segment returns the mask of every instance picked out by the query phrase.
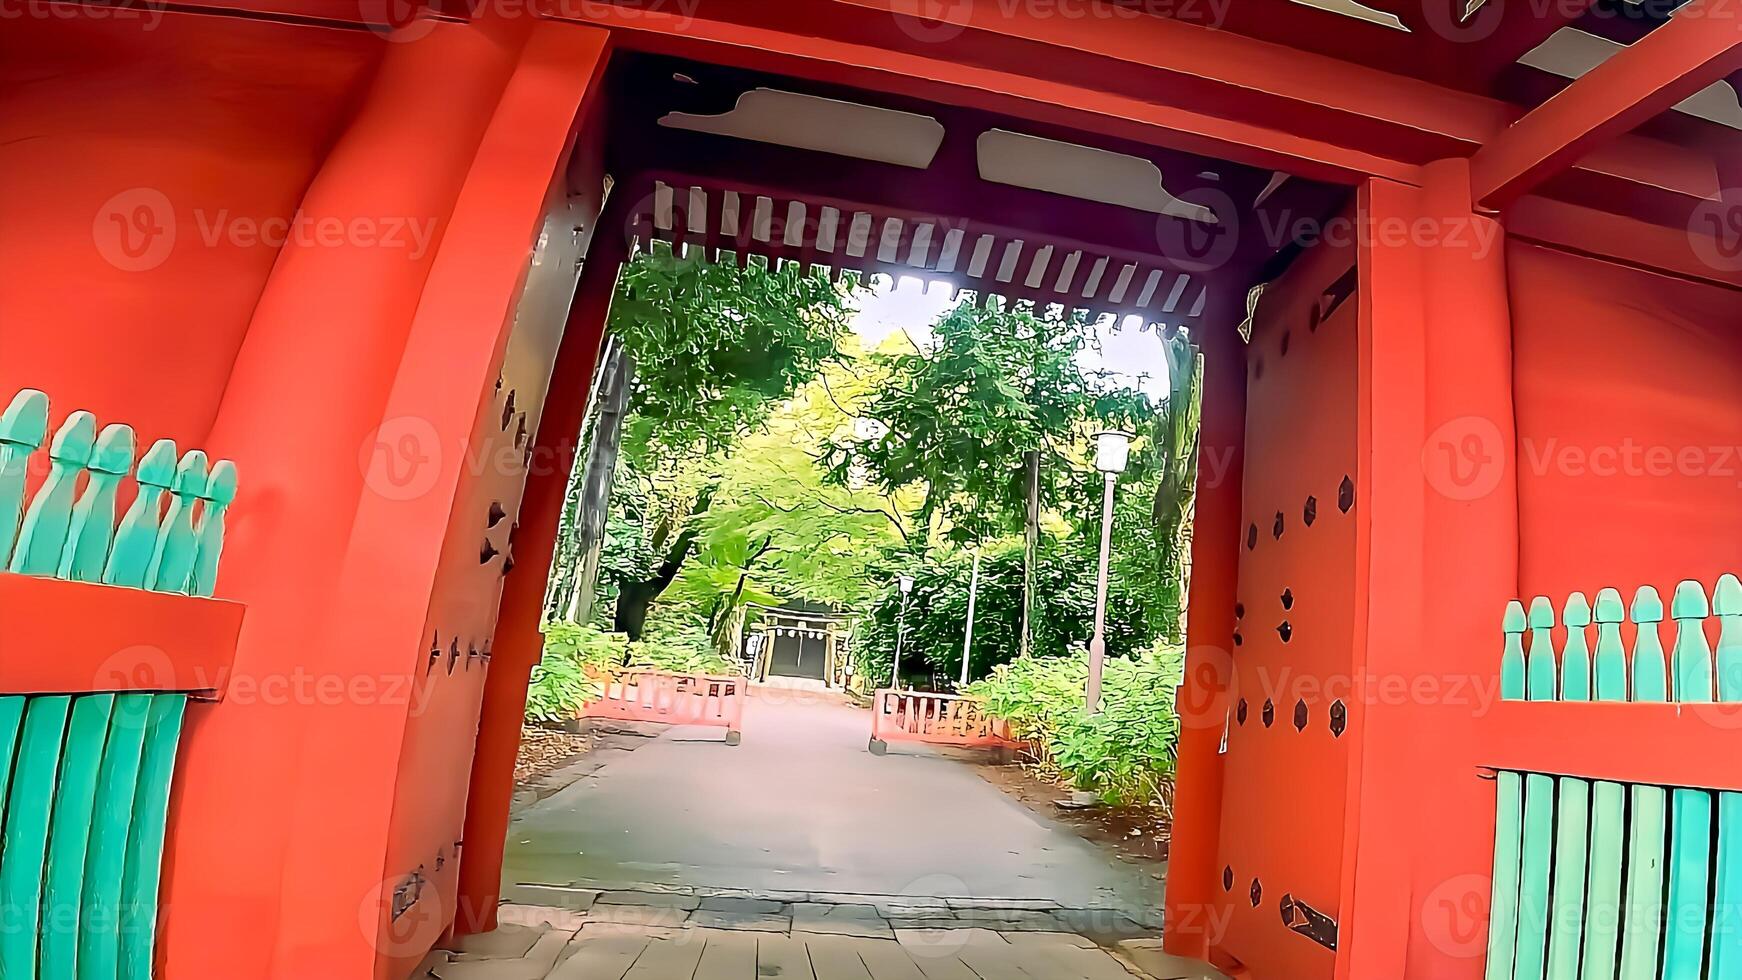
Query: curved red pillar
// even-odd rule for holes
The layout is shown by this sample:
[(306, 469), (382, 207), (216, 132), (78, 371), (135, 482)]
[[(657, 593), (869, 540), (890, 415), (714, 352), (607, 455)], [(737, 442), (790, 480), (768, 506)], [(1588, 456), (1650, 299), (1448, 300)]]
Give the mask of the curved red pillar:
[(1194, 505), (1185, 676), (1176, 702), (1181, 724), (1165, 904), (1166, 948), (1175, 954), (1202, 958), (1217, 939), (1215, 921), (1216, 861), (1223, 781), (1220, 747), (1227, 716), (1238, 571), (1245, 422), (1246, 354), (1235, 325), (1245, 297), (1230, 290), (1221, 296), (1200, 344), (1204, 365), (1198, 480)]
[(532, 453), (539, 464), (528, 478), (522, 502), (518, 575), (506, 584), (494, 641), (494, 665), (484, 691), (467, 803), (464, 856), (460, 869), (457, 932), (465, 934), (495, 929), (508, 818), (514, 791), (514, 770), (524, 721), (530, 670), (541, 658), (543, 606), (562, 512), (596, 362), (625, 248), (622, 233), (607, 215), (589, 251), (567, 327), (552, 371), (551, 388)]

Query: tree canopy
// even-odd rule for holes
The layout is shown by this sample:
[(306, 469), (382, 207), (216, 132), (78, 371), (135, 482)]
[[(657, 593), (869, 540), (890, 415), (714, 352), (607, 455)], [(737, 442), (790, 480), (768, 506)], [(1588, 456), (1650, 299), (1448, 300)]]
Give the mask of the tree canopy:
[(1018, 529), (1027, 508), (1023, 455), (1037, 450), (1042, 456), (1041, 500), (1043, 508), (1072, 511), (1082, 505), (1076, 486), (1085, 433), (1099, 427), (1130, 427), (1155, 417), (1155, 409), (1139, 391), (1106, 385), (1080, 368), (1080, 355), (1092, 340), (1091, 326), (1082, 316), (1038, 317), (1029, 304), (979, 306), (967, 301), (956, 306), (933, 327), (930, 345), (875, 355), (890, 380), (865, 403), (864, 414), (876, 423), (869, 437), (838, 440), (829, 447), (830, 478), (842, 484), (861, 477), (886, 494), (915, 488), (921, 495), (916, 515), (923, 523), (941, 519), (949, 541), (975, 542)]

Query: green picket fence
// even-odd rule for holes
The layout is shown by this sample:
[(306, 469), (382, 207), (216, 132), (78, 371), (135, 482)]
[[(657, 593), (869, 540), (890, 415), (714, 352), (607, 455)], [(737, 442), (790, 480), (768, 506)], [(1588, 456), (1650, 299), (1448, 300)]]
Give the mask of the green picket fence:
[[(186, 701), (184, 693), (79, 692), (27, 696), (0, 692), (0, 946), (0, 976), (8, 980), (143, 980), (151, 976), (161, 861), (169, 797)], [(43, 392), (25, 389), (0, 414), (0, 572), (210, 597), (223, 547), (226, 512), (236, 493), (236, 467), (225, 461), (210, 467), (201, 451), (178, 455), (173, 441), (158, 441), (135, 462), (135, 433), (124, 424), (98, 428), (90, 412), (73, 412), (48, 440), (49, 399)], [(46, 447), (47, 475), (31, 493), (26, 477), (31, 458)], [(120, 487), (130, 475), (138, 490), (133, 502), (116, 520)]]
[[(1490, 980), (1742, 980), (1742, 837), (1742, 794), (1524, 772), (1497, 772), (1496, 838), (1486, 978)], [(1727, 573), (1718, 582), (1710, 603), (1700, 582), (1684, 581), (1675, 591), (1667, 618), (1660, 595), (1649, 586), (1638, 589), (1629, 607), (1616, 589), (1601, 590), (1594, 605), (1575, 592), (1559, 610), (1564, 644), (1556, 650), (1557, 612), (1549, 600), (1538, 596), (1528, 609), (1513, 601), (1505, 613), (1500, 695), (1507, 700), (1660, 703), (1742, 702), (1742, 582)], [(1716, 651), (1708, 644), (1707, 620), (1715, 614), (1720, 638)], [(1631, 651), (1623, 640), (1623, 622), (1634, 625)], [(1671, 651), (1666, 655), (1662, 629), (1671, 632)]]

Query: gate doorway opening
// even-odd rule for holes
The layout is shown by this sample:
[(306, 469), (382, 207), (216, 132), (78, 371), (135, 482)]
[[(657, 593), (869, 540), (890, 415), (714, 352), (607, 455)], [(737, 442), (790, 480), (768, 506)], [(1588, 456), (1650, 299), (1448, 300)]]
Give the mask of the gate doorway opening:
[[(1121, 323), (1190, 341), (1222, 379), (1239, 353), (1239, 331), (1252, 331), (1250, 289), (1303, 264), (1312, 268), (1285, 283), (1328, 322), (1346, 322), (1352, 272), (1304, 262), (1293, 228), (1328, 224), (1350, 205), (1347, 189), (976, 110), (650, 54), (624, 54), (610, 68), (603, 158), (614, 185), (601, 227), (623, 237), (627, 256), (663, 249), (675, 256), (832, 278), (871, 275), (946, 282), (997, 307), (1035, 311), (1034, 315)], [(700, 914), (721, 879), (697, 886), (685, 870), (732, 868), (739, 843), (755, 857), (759, 832), (806, 836), (805, 827), (839, 819), (813, 807), (819, 786), (773, 789), (790, 759), (733, 786), (694, 782), (696, 752), (717, 746), (680, 737), (657, 740), (521, 816), (510, 829), (507, 895), (560, 902), (569, 891), (631, 904), (674, 889), (702, 889), (664, 900)], [(851, 907), (974, 900), (958, 874), (917, 875), (907, 860), (902, 881), (828, 888), (810, 873), (829, 865), (822, 855), (808, 855), (809, 868), (783, 868), (784, 851), (771, 868), (752, 861), (733, 872), (746, 894), (711, 896), (788, 906), (784, 913), (759, 907), (758, 916), (792, 915), (804, 898), (833, 895)], [(774, 736), (819, 751), (834, 741), (828, 731), (865, 725), (867, 718), (832, 702), (785, 714), (779, 697), (749, 689), (744, 743), (711, 767), (731, 771)], [(845, 674), (799, 616), (769, 609), (760, 617), (769, 630), (738, 647), (756, 680), (803, 676), (834, 686)], [(709, 859), (678, 846), (693, 796), (702, 799), (761, 794), (785, 801), (785, 823), (728, 806), (724, 820), (744, 820)], [(1237, 463), (1224, 442), (1210, 449), (1171, 504), (1190, 510), (1189, 496), (1205, 484), (1224, 491)], [(864, 731), (853, 731), (851, 776), (860, 792), (877, 792), (888, 774), (861, 767), (910, 765), (913, 759), (875, 760), (864, 752)], [(613, 831), (667, 842), (619, 864), (588, 820)], [(899, 782), (882, 786), (919, 806), (952, 794)], [(938, 867), (960, 868), (978, 849), (968, 838), (936, 854)], [(1326, 858), (1317, 903), (1334, 910), (1336, 857)], [(541, 863), (540, 847), (594, 855), (597, 861)], [(979, 897), (1040, 904), (1048, 899), (1044, 872), (1036, 893)], [(902, 844), (883, 838), (854, 845), (862, 858)], [(653, 798), (671, 803), (662, 818), (648, 820), (645, 807)], [(1207, 711), (1181, 719), (1182, 728), (1211, 725)], [(1139, 900), (1158, 912), (1163, 899), (1157, 888)], [(1051, 884), (1062, 895), (1078, 886), (1062, 878)], [(803, 887), (776, 886), (787, 872)], [(869, 826), (849, 833), (878, 839)]]

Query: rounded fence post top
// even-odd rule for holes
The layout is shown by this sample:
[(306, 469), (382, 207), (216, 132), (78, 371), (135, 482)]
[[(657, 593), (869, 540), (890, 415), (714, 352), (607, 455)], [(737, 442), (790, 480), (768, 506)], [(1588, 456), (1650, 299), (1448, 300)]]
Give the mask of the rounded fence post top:
[(1718, 580), (1713, 596), (1713, 611), (1720, 616), (1742, 615), (1742, 582), (1735, 574), (1725, 573)]
[(1631, 608), (1631, 617), (1635, 623), (1654, 623), (1663, 621), (1663, 605), (1660, 595), (1654, 587), (1646, 584), (1637, 590)]
[(0, 412), (0, 441), (34, 448), (39, 447), (47, 437), (49, 402), (47, 394), (39, 390), (26, 388), (16, 394), (4, 412)]
[(1702, 585), (1695, 580), (1684, 580), (1677, 586), (1672, 599), (1671, 610), (1672, 617), (1677, 620), (1702, 619), (1708, 615), (1709, 609), (1707, 598)]
[(1521, 633), (1526, 629), (1527, 621), (1523, 604), (1516, 599), (1508, 602), (1503, 619), (1503, 631), (1507, 633)]
[(1586, 627), (1592, 622), (1592, 612), (1590, 604), (1583, 592), (1575, 591), (1568, 596), (1561, 619), (1567, 627)]
[(1598, 623), (1618, 624), (1626, 620), (1626, 608), (1619, 590), (1614, 588), (1604, 588), (1598, 592), (1594, 609), (1594, 617)]

